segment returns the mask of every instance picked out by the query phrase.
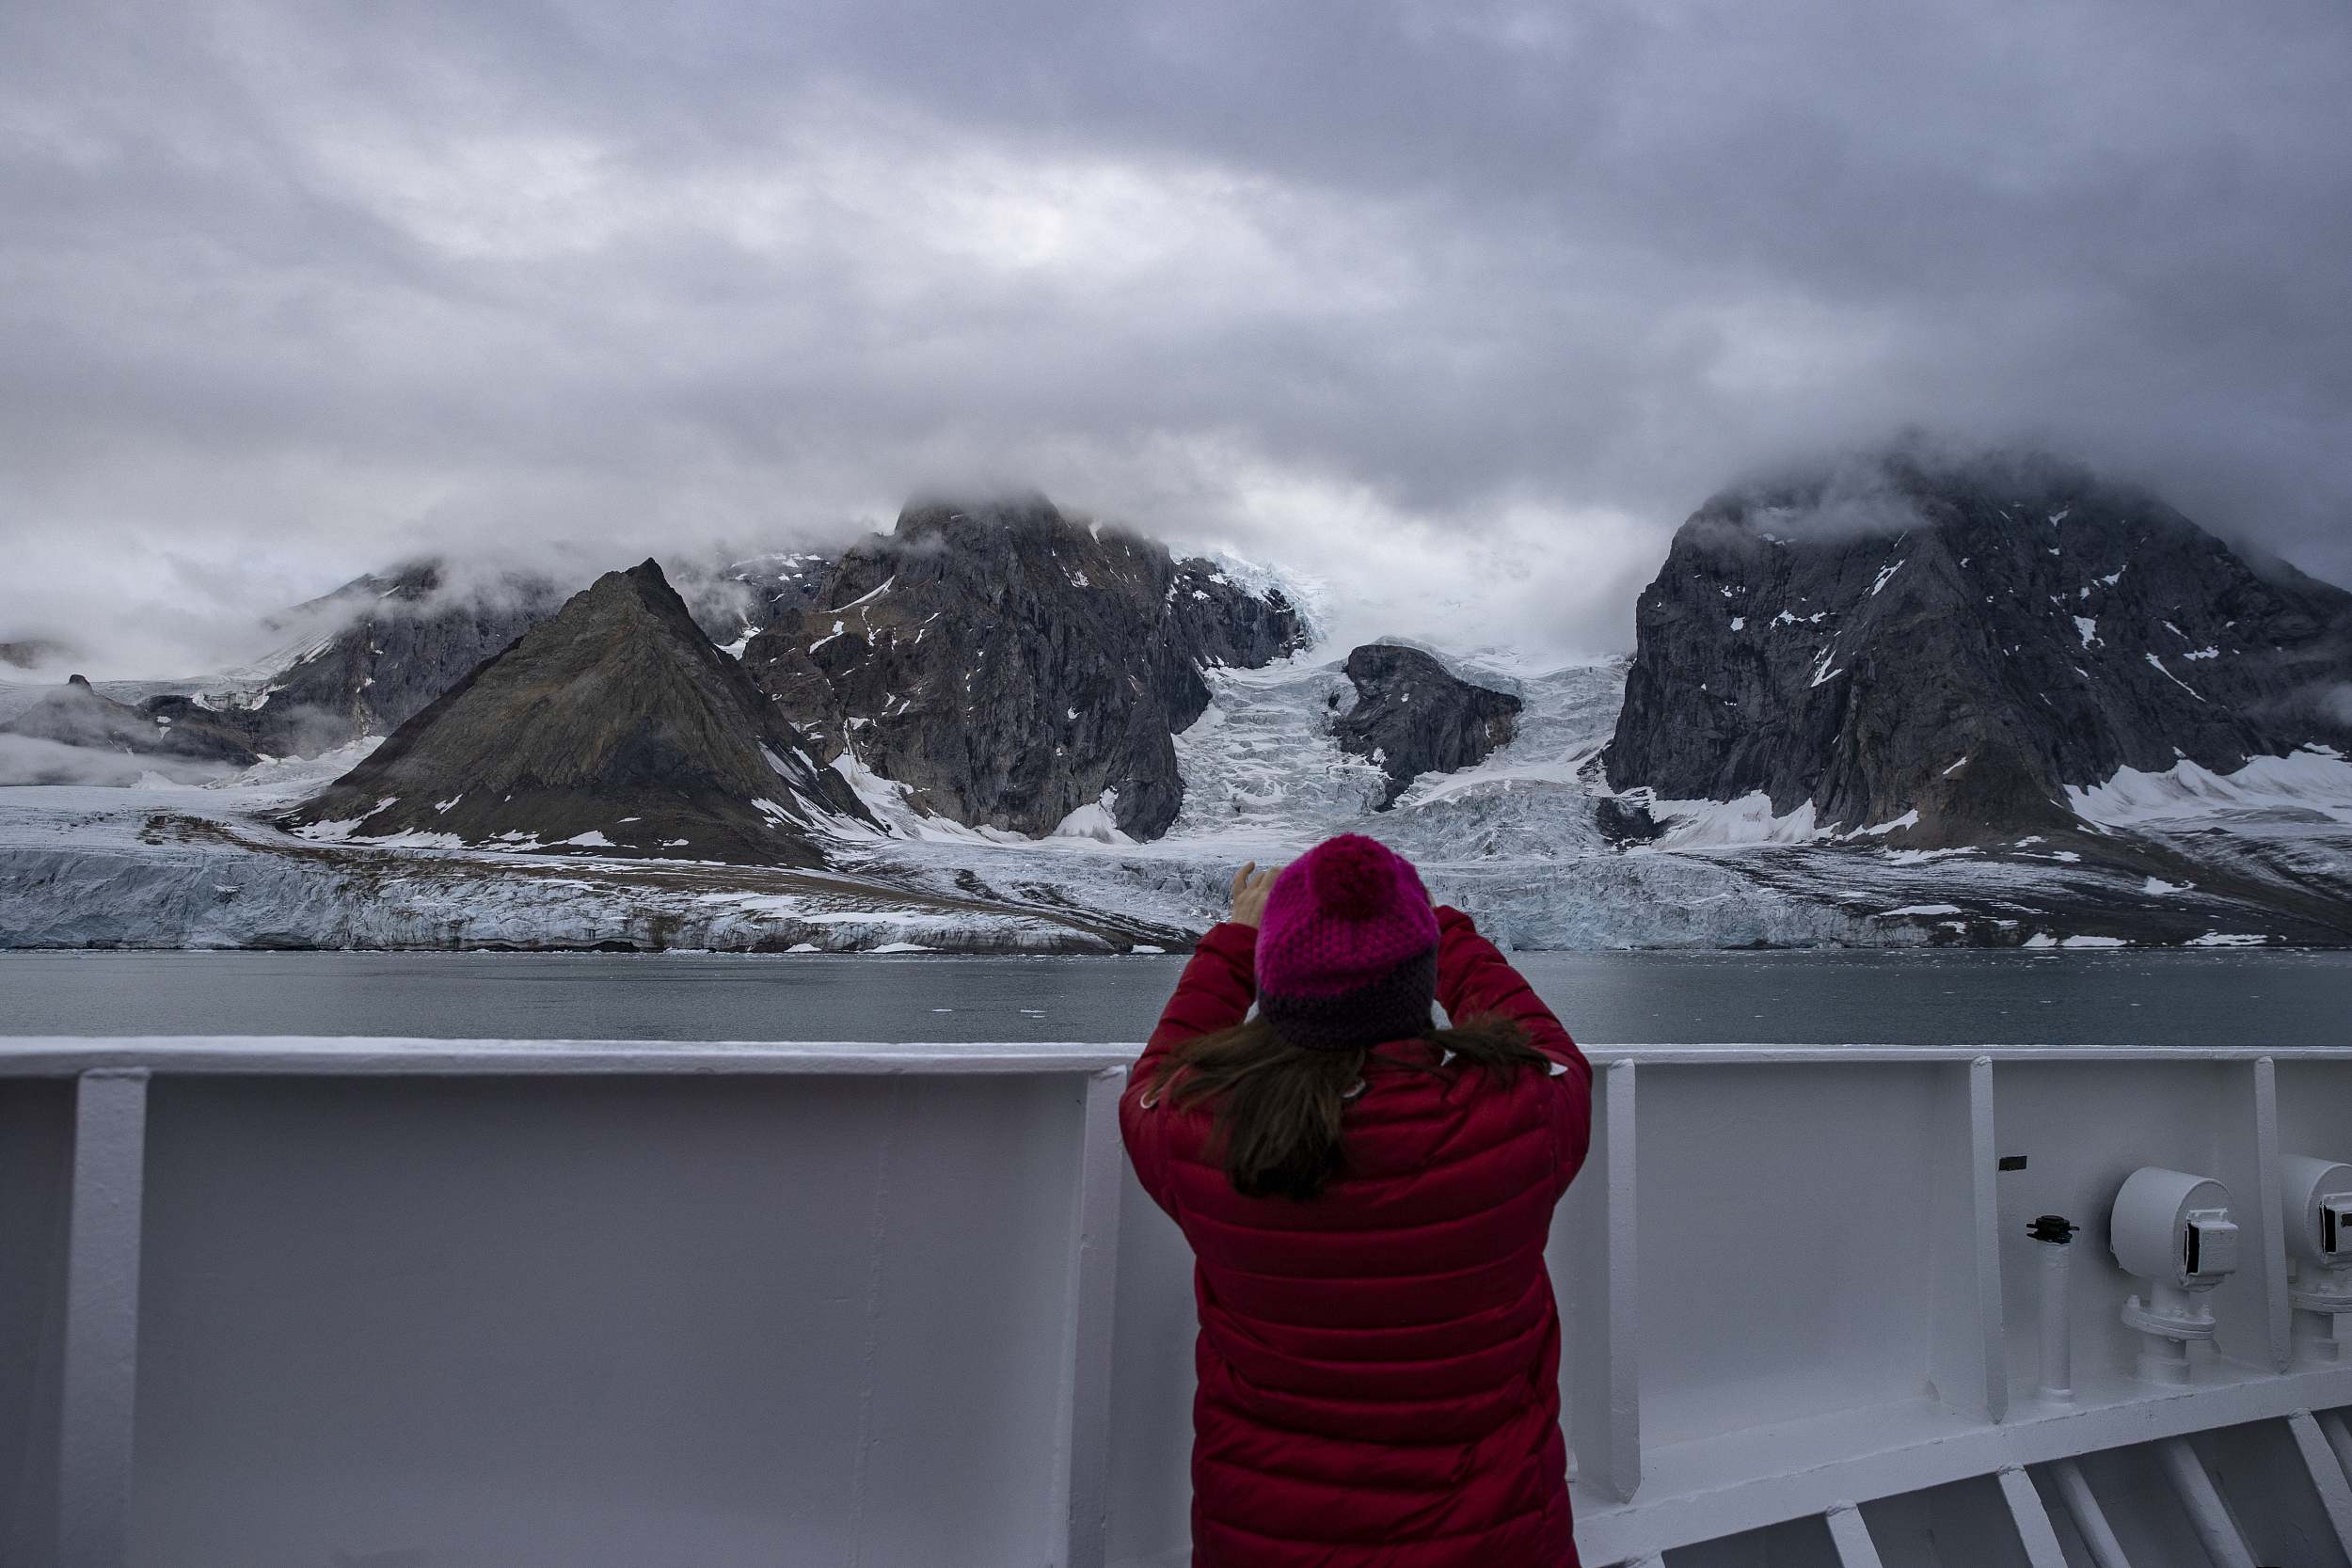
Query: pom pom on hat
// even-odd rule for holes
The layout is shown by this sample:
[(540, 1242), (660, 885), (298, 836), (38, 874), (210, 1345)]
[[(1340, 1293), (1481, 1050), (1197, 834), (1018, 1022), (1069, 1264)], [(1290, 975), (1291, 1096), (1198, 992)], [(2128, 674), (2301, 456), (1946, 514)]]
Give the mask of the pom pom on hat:
[(1360, 922), (1375, 917), (1392, 892), (1395, 880), (1388, 863), (1398, 859), (1375, 841), (1359, 835), (1348, 834), (1332, 839), (1313, 856), (1308, 875), (1316, 906), (1323, 912), (1340, 919)]
[(1415, 1036), (1429, 1022), (1438, 929), (1425, 889), (1410, 863), (1369, 837), (1346, 833), (1325, 842), (1284, 869), (1274, 884), (1259, 930), (1256, 958), (1261, 1014), (1294, 1044), (1321, 1049), (1342, 1049)]

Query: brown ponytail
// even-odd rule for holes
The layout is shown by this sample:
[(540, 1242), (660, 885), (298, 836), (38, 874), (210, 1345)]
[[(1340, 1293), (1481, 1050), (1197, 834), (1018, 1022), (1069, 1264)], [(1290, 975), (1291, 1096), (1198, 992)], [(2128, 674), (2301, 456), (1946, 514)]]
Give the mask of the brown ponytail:
[[(1341, 1123), (1346, 1104), (1359, 1087), (1370, 1049), (1312, 1050), (1292, 1045), (1261, 1017), (1237, 1026), (1197, 1037), (1171, 1051), (1160, 1064), (1145, 1097), (1151, 1101), (1171, 1093), (1177, 1109), (1215, 1102), (1209, 1147), (1236, 1191), (1246, 1196), (1283, 1196), (1300, 1201), (1315, 1198), (1345, 1164)], [(1420, 1037), (1454, 1054), (1436, 1065), (1378, 1058), (1451, 1082), (1464, 1064), (1502, 1082), (1525, 1066), (1549, 1071), (1552, 1061), (1535, 1049), (1517, 1022), (1500, 1014), (1470, 1018), (1446, 1030), (1428, 1029)]]

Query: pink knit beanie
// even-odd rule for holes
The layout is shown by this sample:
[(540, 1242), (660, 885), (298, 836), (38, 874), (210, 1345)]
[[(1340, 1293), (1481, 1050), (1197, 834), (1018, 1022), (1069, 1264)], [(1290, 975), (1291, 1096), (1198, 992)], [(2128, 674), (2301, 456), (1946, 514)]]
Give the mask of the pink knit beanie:
[(1344, 833), (1316, 847), (1280, 872), (1272, 888), (1258, 931), (1256, 964), (1261, 1015), (1286, 1039), (1304, 1048), (1345, 1049), (1416, 1036), (1428, 1025), (1434, 994), (1438, 926), (1423, 885), (1410, 863), (1369, 837)]

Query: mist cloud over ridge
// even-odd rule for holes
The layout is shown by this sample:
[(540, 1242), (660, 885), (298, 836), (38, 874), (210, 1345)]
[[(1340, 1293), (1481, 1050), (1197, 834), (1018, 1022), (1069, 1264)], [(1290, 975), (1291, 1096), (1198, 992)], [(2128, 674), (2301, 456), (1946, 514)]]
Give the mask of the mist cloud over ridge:
[(202, 0), (0, 10), (0, 641), (66, 641), (96, 675), (180, 673), (248, 656), (254, 618), (396, 562), (442, 553), (577, 581), (644, 557), (846, 544), (917, 489), (1031, 483), (1072, 509), (1314, 576), (1339, 635), (1479, 636), (1559, 651), (1618, 648), (1673, 529), (1713, 490), (1796, 456), (1857, 449), (1917, 426), (1961, 443), (2033, 443), (2153, 488), (2205, 526), (2352, 583), (2352, 10), (2317, 0), (2148, 8), (2107, 0), (2036, 4), (1422, 3), (941, 5), (934, 0), (639, 8), (584, 0), (366, 8)]

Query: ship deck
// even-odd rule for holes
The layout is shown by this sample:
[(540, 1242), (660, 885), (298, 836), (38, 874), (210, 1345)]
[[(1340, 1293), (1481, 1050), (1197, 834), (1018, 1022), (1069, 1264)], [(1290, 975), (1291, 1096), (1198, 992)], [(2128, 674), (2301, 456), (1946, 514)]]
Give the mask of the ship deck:
[[(1131, 1046), (17, 1037), (0, 1041), (0, 1561), (103, 1568), (428, 1568), (759, 1563), (1170, 1565), (1184, 1562), (1193, 1314), (1186, 1247), (1125, 1171), (1114, 1113)], [(2277, 1166), (2282, 1153), (2352, 1159), (2352, 1054), (2319, 1049), (1600, 1047), (1592, 1159), (1559, 1212), (1549, 1252), (1566, 1332), (1562, 1382), (1581, 1553), (1587, 1564), (2024, 1564), (2036, 1568), (2352, 1562), (2352, 1364), (2320, 1360), (2289, 1312)], [(2184, 1388), (2139, 1384), (2103, 1218), (2123, 1176), (2153, 1164), (2225, 1181), (2245, 1243)], [(2073, 1217), (2073, 1400), (2040, 1396), (2035, 1214)], [(2073, 1477), (2114, 1531), (2118, 1563), (2098, 1557)]]

